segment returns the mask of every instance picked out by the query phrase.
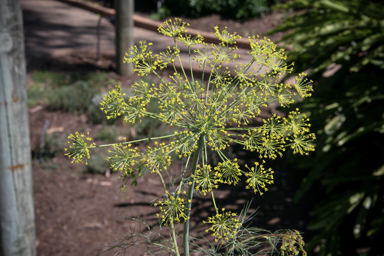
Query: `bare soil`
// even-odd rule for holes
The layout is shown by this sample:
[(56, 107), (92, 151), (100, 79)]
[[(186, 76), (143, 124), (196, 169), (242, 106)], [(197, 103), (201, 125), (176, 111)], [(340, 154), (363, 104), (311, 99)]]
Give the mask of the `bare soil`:
[[(95, 174), (87, 173), (85, 167), (72, 164), (65, 157), (63, 151), (57, 153), (47, 161), (39, 161), (39, 149), (45, 121), (49, 120), (48, 134), (56, 134), (63, 141), (68, 134), (76, 131), (89, 133), (93, 137), (101, 127), (89, 123), (86, 116), (57, 111), (50, 111), (47, 107), (40, 106), (29, 109), (33, 164), (34, 194), (36, 219), (37, 251), (39, 256), (61, 256), (98, 255), (108, 248), (103, 246), (126, 234), (133, 228), (138, 232), (147, 231), (146, 226), (140, 226), (125, 217), (134, 218), (139, 217), (153, 224), (157, 224), (157, 209), (149, 204), (161, 194), (162, 187), (156, 176), (149, 175), (139, 179), (138, 186), (127, 186), (127, 192), (121, 192), (118, 187), (123, 184), (117, 173)], [(252, 209), (258, 209), (252, 225), (270, 230), (295, 229), (303, 231), (306, 241), (312, 234), (305, 229), (309, 219), (308, 210), (311, 204), (308, 198), (298, 206), (292, 199), (295, 191), (305, 173), (300, 171), (284, 159), (271, 163), (271, 167), (275, 170), (275, 184), (270, 187), (270, 191), (261, 197), (245, 190), (243, 184), (237, 187), (223, 186), (217, 193), (219, 208), (225, 207), (239, 213), (244, 203), (253, 198)], [(102, 53), (102, 59), (98, 62), (85, 50), (71, 52), (64, 58), (50, 58), (39, 69), (68, 73), (75, 72), (89, 72), (106, 71), (113, 78), (128, 84), (134, 81), (134, 77), (122, 78), (113, 72), (113, 57)], [(227, 20), (223, 21), (217, 15), (194, 20), (187, 20), (193, 28), (202, 29), (213, 25), (227, 26), (230, 31), (243, 31), (243, 33), (261, 33), (276, 26), (279, 21), (279, 17), (267, 15), (263, 18), (243, 23)], [(194, 208), (191, 229), (192, 235), (205, 230), (201, 220), (212, 214), (213, 208), (209, 200), (203, 197), (196, 197), (193, 202)], [(234, 156), (249, 163), (256, 161), (257, 156), (236, 147), (232, 149)], [(139, 255), (142, 251), (138, 249), (129, 249), (125, 255)], [(178, 171), (180, 163), (176, 163), (171, 167)], [(115, 255), (112, 250), (104, 255)]]

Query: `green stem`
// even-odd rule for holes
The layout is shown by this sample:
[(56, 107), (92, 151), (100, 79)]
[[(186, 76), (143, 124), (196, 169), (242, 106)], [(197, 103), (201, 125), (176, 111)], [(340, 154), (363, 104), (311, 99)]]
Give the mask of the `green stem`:
[(168, 193), (166, 185), (162, 176), (160, 172), (161, 171), (157, 171), (156, 175), (157, 174), (158, 174), (161, 180), (163, 186), (164, 192), (165, 193), (168, 195)]
[[(251, 130), (259, 128), (260, 127), (239, 127), (241, 128), (233, 127), (227, 127), (229, 128), (224, 128), (224, 130), (228, 131), (232, 130), (236, 130), (245, 131)], [(213, 129), (222, 130), (221, 126), (220, 128), (215, 128)]]
[(173, 223), (171, 224), (172, 234), (173, 241), (175, 248), (176, 256), (180, 256), (180, 254), (178, 250), (177, 241), (175, 233), (175, 228)]
[(211, 190), (211, 194), (212, 202), (213, 202), (216, 213), (217, 214), (218, 214), (218, 210), (215, 200), (213, 190)]
[[(204, 59), (202, 66), (203, 67), (202, 74), (202, 78), (201, 83), (204, 89), (204, 74), (206, 65), (205, 62), (206, 62)], [(209, 91), (205, 92), (208, 93), (208, 92)]]
[[(171, 126), (174, 125), (179, 126), (184, 128), (188, 128), (188, 126), (182, 123), (178, 122), (174, 124), (171, 123), (163, 120), (165, 119), (156, 114), (150, 113), (152, 112), (145, 112), (147, 111), (143, 112), (149, 117), (150, 117), (159, 121), (167, 123), (171, 125)], [(159, 102), (163, 103), (164, 101), (160, 99), (159, 98)], [(181, 108), (178, 109), (181, 110)], [(183, 116), (185, 116), (184, 114)]]
[(264, 235), (259, 235), (251, 237), (240, 242), (244, 244), (247, 242), (251, 240), (260, 238), (269, 239), (269, 237), (277, 237), (282, 238), (285, 236), (281, 234), (262, 234)]
[[(184, 77), (186, 80), (187, 82), (188, 80), (188, 78), (186, 74), (181, 60), (180, 53), (178, 53), (178, 56), (177, 56), (179, 60), (181, 70), (182, 70)], [(175, 46), (177, 49), (177, 43), (176, 39), (174, 39)]]
[(169, 135), (157, 137), (154, 137), (141, 139), (130, 141), (119, 142), (119, 143), (106, 144), (91, 146), (87, 147), (90, 149), (95, 148), (106, 147), (115, 145), (120, 144), (130, 144), (139, 142), (143, 142), (144, 141), (149, 142), (153, 140), (163, 139), (173, 137), (177, 135), (175, 134), (171, 134)]
[(181, 176), (181, 181), (177, 190), (180, 191), (181, 191), (182, 185), (183, 185), (186, 174), (187, 169), (191, 155), (189, 155), (185, 164), (185, 167)]
[(183, 240), (184, 250), (184, 254), (185, 256), (189, 256), (189, 231), (190, 217), (190, 213), (192, 205), (193, 194), (194, 190), (195, 180), (194, 178), (196, 174), (197, 165), (198, 165), (199, 156), (202, 150), (204, 142), (204, 134), (201, 134), (199, 138), (198, 145), (198, 147), (194, 154), (192, 165), (191, 176), (192, 182), (189, 186), (187, 197), (187, 202), (185, 212), (185, 214), (187, 218), (185, 222), (184, 223)]
[(190, 52), (191, 48), (192, 47), (188, 46), (189, 61), (191, 76), (192, 81), (194, 84), (194, 80), (193, 71), (192, 65), (191, 50)]

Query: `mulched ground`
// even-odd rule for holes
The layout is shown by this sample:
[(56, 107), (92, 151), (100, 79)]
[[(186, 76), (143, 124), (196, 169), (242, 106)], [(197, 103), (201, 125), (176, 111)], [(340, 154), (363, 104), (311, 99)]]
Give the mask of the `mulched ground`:
[[(139, 232), (146, 230), (145, 226), (141, 226), (125, 217), (133, 218), (140, 217), (151, 223), (155, 224), (157, 220), (155, 216), (157, 210), (148, 203), (161, 194), (162, 187), (156, 176), (150, 175), (140, 178), (138, 187), (127, 186), (127, 192), (120, 192), (119, 187), (122, 182), (115, 173), (98, 174), (84, 173), (85, 167), (73, 165), (64, 157), (63, 152), (59, 152), (48, 161), (39, 161), (37, 156), (45, 121), (49, 120), (48, 134), (56, 134), (62, 141), (68, 133), (79, 131), (95, 135), (101, 126), (88, 124), (86, 116), (54, 111), (41, 107), (30, 109), (30, 119), (32, 150), (34, 154), (33, 165), (34, 193), (36, 218), (37, 256), (60, 256), (97, 255), (107, 248), (103, 246), (133, 229)], [(253, 225), (271, 230), (288, 229), (296, 229), (306, 232), (304, 236), (306, 240), (313, 234), (304, 229), (309, 219), (308, 210), (311, 205), (309, 198), (297, 206), (292, 200), (294, 193), (305, 173), (299, 170), (284, 160), (278, 160), (271, 166), (275, 171), (276, 184), (270, 187), (270, 191), (261, 197), (255, 196), (244, 189), (244, 185), (237, 187), (224, 187), (217, 192), (219, 208), (225, 207), (239, 213), (243, 204), (253, 198), (252, 209), (258, 209), (257, 215), (253, 220)], [(48, 60), (40, 69), (62, 72), (94, 72), (98, 70), (107, 71), (112, 78), (130, 84), (135, 78), (121, 78), (113, 72), (113, 56), (103, 55), (101, 62), (91, 58), (86, 51), (69, 53), (65, 58)], [(242, 23), (229, 20), (222, 20), (216, 15), (195, 20), (185, 19), (194, 28), (203, 30), (213, 24), (223, 27), (227, 26), (229, 31), (237, 31), (244, 35), (264, 32), (276, 26), (281, 14), (275, 13), (262, 18)], [(191, 233), (196, 233), (204, 230), (201, 220), (212, 214), (213, 209), (209, 201), (204, 198), (194, 198), (194, 215), (191, 225)], [(244, 151), (240, 148), (233, 148), (234, 155), (249, 162), (255, 161), (257, 156)], [(140, 249), (129, 249), (125, 255), (140, 255)], [(112, 251), (104, 255), (115, 255)], [(178, 168), (178, 162), (172, 168)]]

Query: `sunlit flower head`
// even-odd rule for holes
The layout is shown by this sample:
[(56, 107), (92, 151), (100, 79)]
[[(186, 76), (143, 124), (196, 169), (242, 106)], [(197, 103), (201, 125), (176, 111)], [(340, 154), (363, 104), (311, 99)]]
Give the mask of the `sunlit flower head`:
[(239, 181), (242, 174), (236, 159), (232, 160), (229, 160), (222, 162), (219, 163), (217, 167), (215, 167), (215, 175), (217, 180), (222, 183), (236, 185)]
[(244, 166), (249, 170), (245, 172), (245, 176), (247, 177), (246, 183), (249, 184), (245, 187), (248, 189), (253, 189), (254, 193), (258, 193), (257, 192), (261, 195), (266, 191), (268, 191), (267, 184), (273, 184), (273, 173), (274, 173), (271, 169), (267, 169), (267, 171), (262, 165), (255, 161), (255, 165), (249, 169), (248, 165)]
[(214, 27), (215, 31), (215, 34), (221, 42), (222, 45), (235, 44), (237, 39), (239, 39), (242, 37), (235, 33), (229, 33), (226, 26), (224, 30), (220, 31), (218, 26), (216, 26)]
[(158, 29), (158, 32), (166, 36), (172, 37), (175, 38), (179, 36), (185, 34), (183, 33), (187, 32), (185, 28), (188, 26), (189, 26), (189, 24), (185, 22), (182, 22), (182, 20), (176, 17), (174, 21), (170, 20), (168, 20), (164, 22), (164, 25), (160, 25)]
[(218, 183), (215, 177), (215, 174), (210, 165), (205, 165), (201, 168), (196, 169), (195, 181), (196, 185), (195, 189), (201, 192), (205, 196), (207, 192), (211, 192), (213, 188), (214, 189), (218, 188), (217, 182)]
[(185, 215), (185, 204), (186, 202), (185, 197), (185, 193), (180, 193), (180, 192), (173, 195), (172, 195), (168, 193), (166, 195), (166, 199), (158, 201), (158, 202), (153, 205), (160, 208), (160, 214), (156, 214), (161, 220), (164, 225), (168, 225), (172, 224), (179, 223), (182, 221), (184, 221), (189, 218)]
[(89, 157), (90, 159), (89, 148), (95, 146), (95, 143), (93, 143), (87, 144), (93, 140), (89, 137), (89, 132), (86, 137), (83, 133), (80, 133), (76, 132), (75, 134), (71, 134), (67, 137), (70, 141), (67, 142), (69, 148), (65, 148), (66, 153), (64, 154), (69, 158), (73, 158), (72, 163), (83, 163), (84, 160), (87, 165)]
[(238, 220), (234, 218), (236, 215), (235, 213), (231, 213), (229, 210), (227, 213), (223, 207), (222, 212), (222, 213), (217, 212), (215, 216), (211, 217), (209, 217), (207, 221), (204, 221), (204, 223), (211, 224), (211, 227), (205, 231), (207, 232), (211, 231), (214, 238), (216, 242), (221, 242), (222, 244), (226, 243), (232, 239), (233, 239), (237, 232), (241, 224)]
[(307, 78), (305, 73), (304, 73), (297, 74), (299, 75), (295, 77), (295, 82), (294, 86), (296, 90), (300, 95), (302, 97), (310, 97), (311, 95), (312, 90), (313, 92), (312, 85), (313, 81), (312, 81)]

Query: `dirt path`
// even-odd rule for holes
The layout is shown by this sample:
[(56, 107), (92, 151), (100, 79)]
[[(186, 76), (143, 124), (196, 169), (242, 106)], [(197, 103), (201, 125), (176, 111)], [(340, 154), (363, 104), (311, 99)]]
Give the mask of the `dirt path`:
[[(114, 26), (105, 19), (101, 19), (100, 28), (100, 40), (98, 40), (97, 24), (99, 23), (99, 16), (91, 12), (56, 1), (50, 0), (24, 0), (23, 3), (27, 64), (27, 70), (30, 72), (37, 69), (50, 58), (59, 58), (67, 55), (76, 50), (91, 52), (96, 57), (97, 48), (99, 41), (101, 53), (114, 57)], [(135, 45), (141, 41), (145, 41), (153, 43), (151, 49), (155, 54), (165, 50), (167, 46), (174, 46), (172, 38), (165, 37), (156, 32), (135, 27), (134, 30)], [(218, 15), (199, 19), (199, 24), (196, 20), (185, 19), (192, 24), (192, 28), (207, 31), (207, 26), (210, 32), (214, 32), (213, 28), (214, 24), (223, 23), (220, 28), (228, 27), (229, 32), (234, 32), (240, 29), (244, 33), (250, 26), (249, 22), (242, 25), (238, 22), (233, 22), (218, 19)], [(265, 22), (255, 21), (250, 33), (255, 33), (255, 28), (260, 34), (265, 32), (278, 21), (279, 15), (275, 14), (272, 14), (264, 20), (271, 20), (268, 27)], [(240, 49), (236, 52), (240, 57), (233, 62), (228, 63), (229, 70), (233, 71), (238, 63), (248, 63), (252, 58), (248, 53), (249, 49)], [(187, 48), (180, 44), (181, 50), (180, 54), (183, 66), (189, 69), (189, 56)], [(195, 71), (202, 70), (197, 63), (192, 62), (192, 66)], [(254, 67), (258, 70), (258, 66), (254, 63)]]

